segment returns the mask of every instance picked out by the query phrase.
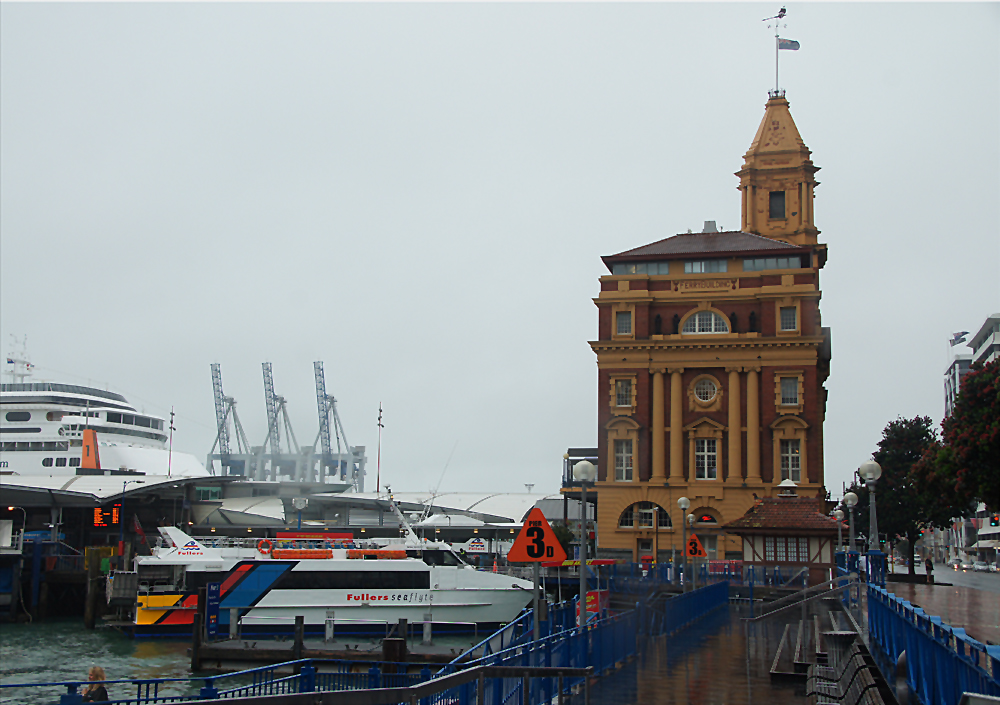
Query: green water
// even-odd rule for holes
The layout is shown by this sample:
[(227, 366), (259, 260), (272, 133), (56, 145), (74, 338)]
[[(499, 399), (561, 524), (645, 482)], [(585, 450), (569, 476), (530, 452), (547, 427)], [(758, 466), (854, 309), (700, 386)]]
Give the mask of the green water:
[[(135, 641), (111, 629), (86, 630), (78, 618), (34, 624), (0, 624), (0, 685), (77, 680), (85, 682), (90, 665), (98, 665), (104, 668), (109, 680), (141, 678), (190, 678), (190, 658), (186, 652), (190, 642), (180, 641)], [(19, 689), (2, 687), (0, 691), (0, 703), (32, 705), (36, 703), (55, 703), (66, 689), (61, 687)], [(195, 694), (201, 684), (196, 680), (194, 688), (188, 682), (169, 684), (161, 688), (161, 694)], [(134, 696), (137, 687), (129, 683), (107, 685), (109, 696), (113, 699)]]

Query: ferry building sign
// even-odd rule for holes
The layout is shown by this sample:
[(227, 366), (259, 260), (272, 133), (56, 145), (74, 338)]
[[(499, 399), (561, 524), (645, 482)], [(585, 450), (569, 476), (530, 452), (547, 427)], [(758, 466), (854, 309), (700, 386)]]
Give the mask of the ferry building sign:
[(603, 258), (609, 273), (601, 278), (598, 298), (598, 339), (590, 343), (598, 361), (598, 522), (602, 557), (638, 560), (656, 554), (661, 561), (680, 551), (682, 513), (676, 505), (680, 497), (689, 497), (693, 526), (711, 559), (741, 558), (740, 539), (725, 535), (720, 527), (744, 515), (756, 500), (777, 495), (777, 485), (785, 478), (797, 483), (799, 496), (824, 497), (823, 426), (830, 361), (830, 331), (821, 325), (819, 274), (826, 261), (826, 245), (819, 242), (813, 209), (816, 167), (796, 127), (783, 94), (772, 94), (738, 176), (741, 199), (741, 229), (722, 233), (709, 221), (702, 232), (681, 234)]

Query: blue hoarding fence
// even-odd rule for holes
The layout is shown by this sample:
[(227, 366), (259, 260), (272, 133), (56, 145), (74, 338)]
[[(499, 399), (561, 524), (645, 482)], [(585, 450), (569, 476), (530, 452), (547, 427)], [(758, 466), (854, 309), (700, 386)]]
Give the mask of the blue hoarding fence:
[(868, 622), (871, 643), (878, 646), (883, 655), (894, 663), (905, 649), (908, 668), (907, 678), (911, 692), (916, 694), (922, 705), (958, 705), (964, 692), (1000, 696), (1000, 646), (983, 644), (968, 636), (963, 629), (950, 626), (939, 617), (927, 615), (924, 610), (888, 592), (883, 588), (870, 584), (868, 590)]
[[(567, 602), (550, 611), (551, 617), (542, 624), (553, 631), (537, 641), (530, 641), (530, 614), (521, 617), (506, 638), (499, 639), (499, 649), (488, 653), (486, 644), (479, 653), (487, 654), (470, 661), (460, 657), (434, 674), (424, 665), (408, 663), (305, 659), (216, 676), (182, 679), (133, 679), (105, 681), (113, 698), (124, 689), (135, 693), (110, 703), (135, 705), (326, 691), (411, 687), (478, 667), (588, 669), (596, 676), (606, 672), (638, 653), (641, 638), (668, 635), (728, 603), (729, 584), (721, 582), (680, 595), (640, 601), (633, 610), (601, 618), (595, 617), (582, 630), (569, 619), (576, 607)], [(441, 690), (427, 703), (502, 705), (516, 702), (522, 705), (538, 705), (551, 702), (561, 686), (564, 693), (583, 682), (582, 670), (573, 674), (523, 677), (516, 674), (488, 676), (478, 684), (471, 680)], [(63, 692), (56, 702), (57, 693), (52, 691), (52, 702), (67, 705), (83, 703), (80, 690), (87, 682), (0, 684), (0, 699), (12, 695), (16, 701), (25, 689), (47, 688)], [(482, 687), (483, 700), (477, 700)]]

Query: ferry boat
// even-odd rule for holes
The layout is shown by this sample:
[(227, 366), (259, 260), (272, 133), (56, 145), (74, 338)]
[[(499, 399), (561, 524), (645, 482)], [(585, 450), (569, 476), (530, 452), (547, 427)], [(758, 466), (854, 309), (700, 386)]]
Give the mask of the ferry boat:
[[(120, 394), (91, 387), (50, 382), (0, 383), (0, 475), (27, 476), (49, 476), (108, 473), (149, 474), (188, 477), (206, 476), (211, 473), (192, 455), (168, 449), (168, 426), (164, 418), (139, 412)], [(101, 469), (81, 468), (84, 432), (89, 429), (97, 432)]]
[[(133, 634), (136, 638), (190, 634), (198, 600), (198, 588), (219, 583), (218, 630), (228, 635), (231, 611), (237, 611), (242, 638), (291, 633), (297, 616), (303, 616), (307, 633), (324, 634), (327, 620), (333, 620), (337, 634), (381, 634), (400, 619), (421, 623), (432, 622), (436, 631), (470, 632), (476, 629), (493, 629), (514, 619), (531, 599), (532, 582), (500, 574), (480, 571), (465, 563), (448, 544), (418, 538), (397, 510), (406, 538), (361, 542), (353, 540), (266, 540), (195, 538), (172, 526), (158, 529), (168, 545), (152, 549), (152, 555), (136, 558)], [(112, 575), (111, 580), (125, 579), (121, 573)]]

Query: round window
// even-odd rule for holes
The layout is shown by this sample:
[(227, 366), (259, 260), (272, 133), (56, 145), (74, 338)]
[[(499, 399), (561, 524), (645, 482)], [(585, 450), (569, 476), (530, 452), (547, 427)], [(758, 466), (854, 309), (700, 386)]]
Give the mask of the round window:
[(705, 378), (698, 381), (695, 385), (694, 391), (697, 399), (703, 402), (709, 402), (713, 400), (717, 393), (717, 385), (710, 379)]

